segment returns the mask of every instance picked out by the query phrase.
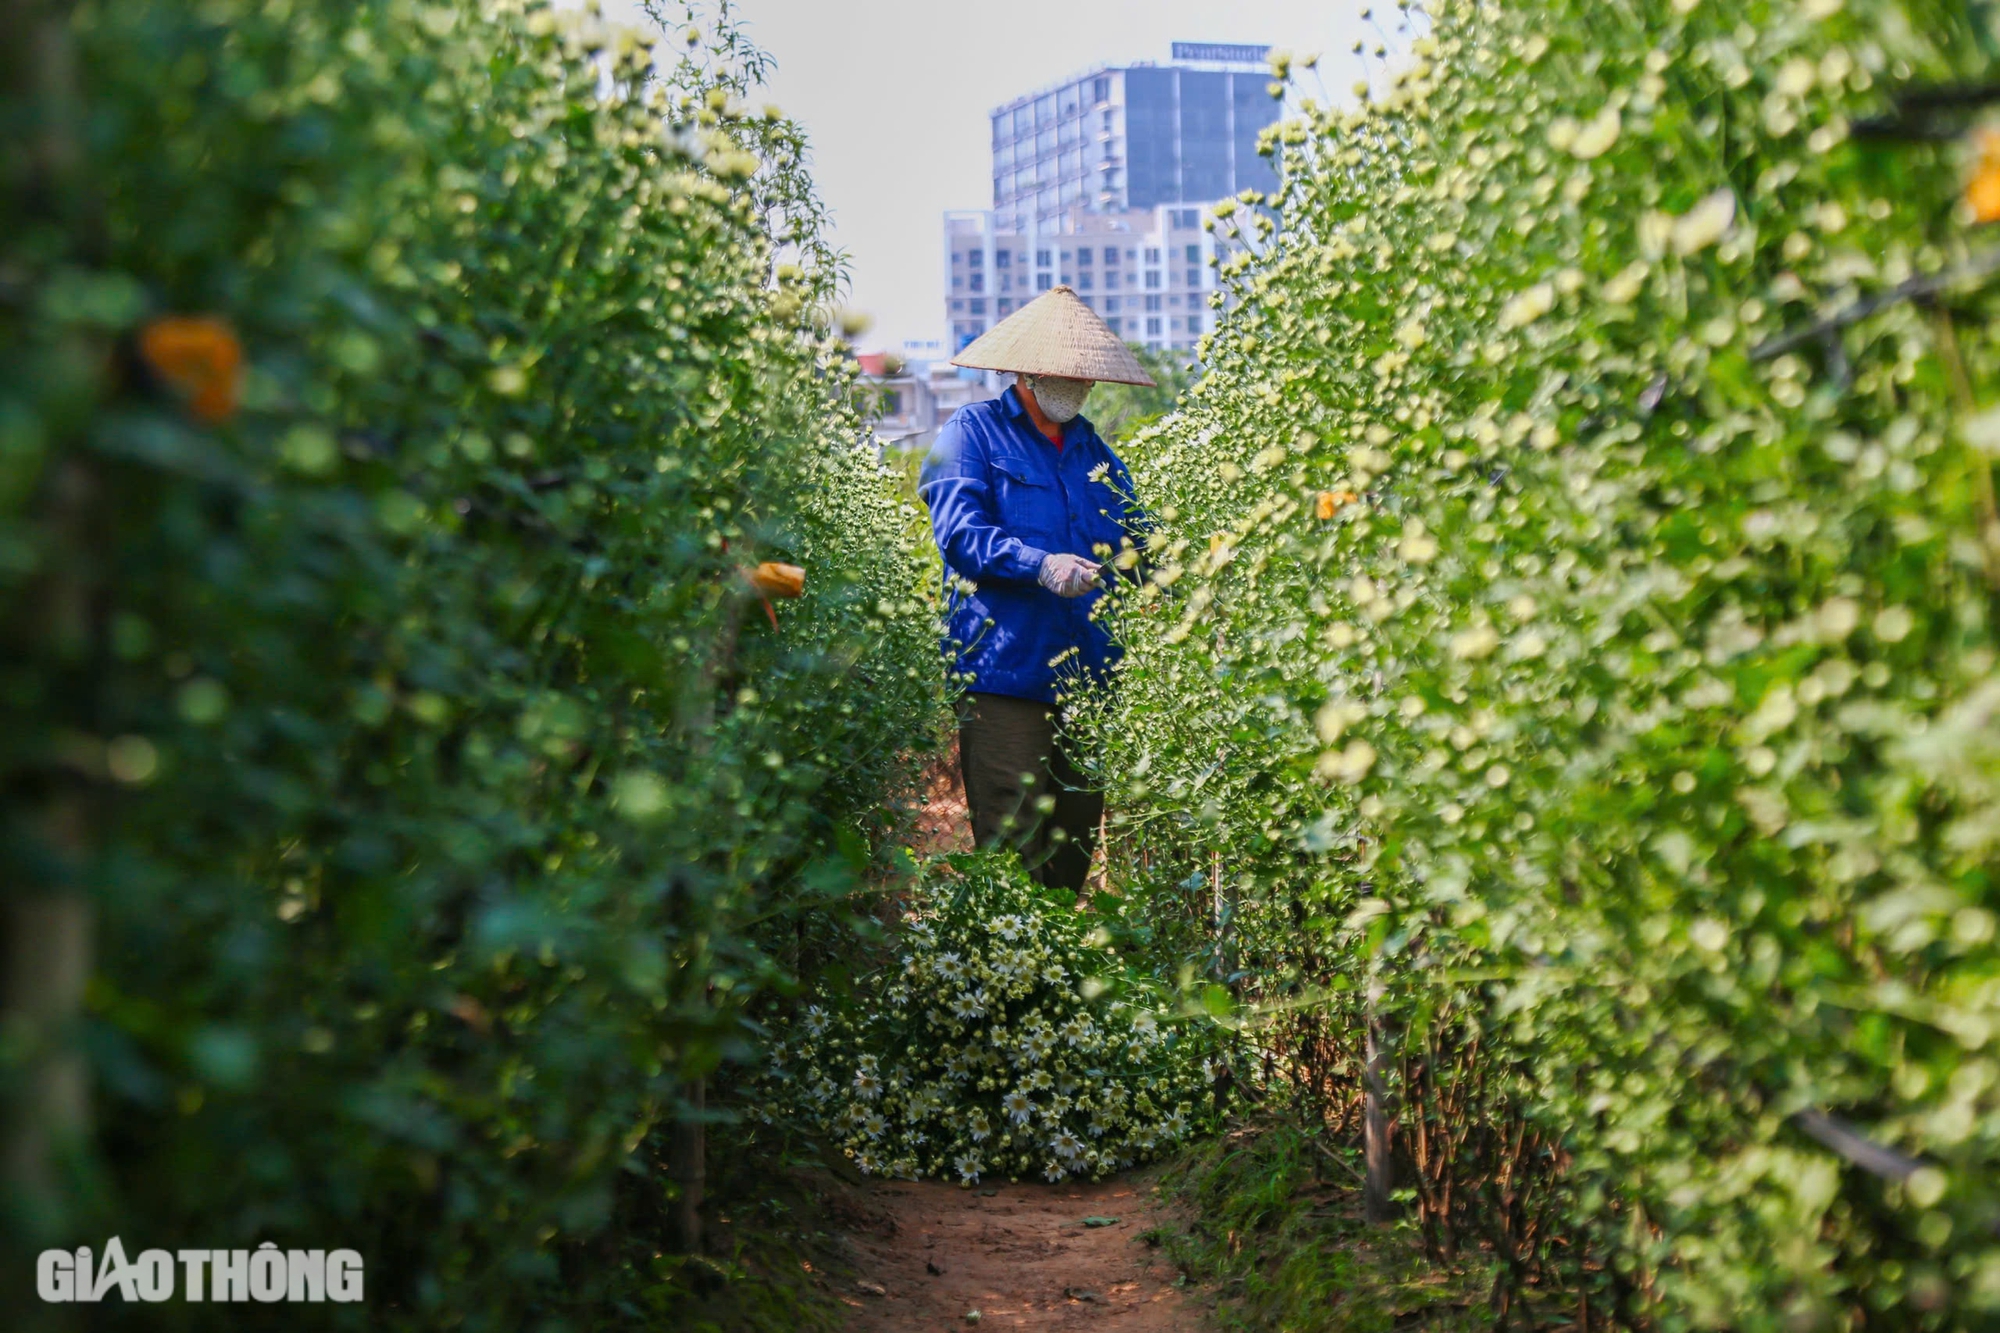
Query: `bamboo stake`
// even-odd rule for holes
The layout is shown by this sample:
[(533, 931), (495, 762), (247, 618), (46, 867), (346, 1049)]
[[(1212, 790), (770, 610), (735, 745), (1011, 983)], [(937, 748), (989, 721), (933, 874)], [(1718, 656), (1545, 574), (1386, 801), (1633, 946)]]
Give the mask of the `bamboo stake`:
[(696, 1254), (702, 1249), (702, 1208), (705, 1192), (705, 1123), (702, 1117), (705, 1110), (705, 1079), (697, 1078), (683, 1085), (683, 1095), (687, 1105), (671, 1132), (668, 1169), (669, 1178), (678, 1188), (670, 1209), (669, 1222), (673, 1246), (677, 1253)]
[[(668, 1178), (677, 1188), (669, 1212), (670, 1242), (678, 1254), (698, 1254), (703, 1248), (702, 1206), (705, 1194), (706, 1122), (706, 1078), (698, 1077), (683, 1082), (681, 1089), (683, 1108), (669, 1133)], [(733, 664), (746, 592), (741, 588), (731, 588), (722, 599), (723, 620), (710, 659), (690, 696), (681, 720), (681, 733), (695, 762), (690, 768), (706, 767), (717, 711), (717, 696)], [(698, 968), (694, 968), (697, 1002), (707, 1003), (707, 990)]]
[(1366, 1176), (1364, 1191), (1364, 1217), (1372, 1225), (1385, 1225), (1395, 1220), (1391, 1151), (1391, 1125), (1388, 1109), (1386, 1040), (1380, 1010), (1384, 989), (1381, 981), (1371, 979), (1366, 994), (1364, 1108), (1364, 1153)]
[[(63, 868), (39, 883), (9, 884), (0, 917), (0, 1027), (25, 1049), (18, 1087), (0, 1131), (0, 1190), (18, 1221), (51, 1240), (74, 1220), (62, 1162), (81, 1151), (90, 1133), (87, 1063), (74, 1040), (92, 960), (92, 911), (77, 874), (95, 847), (92, 794), (82, 774), (50, 766), (33, 777), (42, 800), (26, 821)], [(88, 262), (101, 251), (101, 228), (84, 169), (77, 76), (68, 0), (0, 0), (0, 84), (21, 131), (13, 154), (0, 156), (0, 166), (14, 167), (1, 182), (27, 226), (59, 230), (71, 258)], [(9, 628), (45, 655), (88, 676), (99, 653), (95, 578), (97, 486), (88, 467), (73, 456), (49, 471), (37, 514), (50, 548), (45, 581), (19, 612), (26, 623)]]

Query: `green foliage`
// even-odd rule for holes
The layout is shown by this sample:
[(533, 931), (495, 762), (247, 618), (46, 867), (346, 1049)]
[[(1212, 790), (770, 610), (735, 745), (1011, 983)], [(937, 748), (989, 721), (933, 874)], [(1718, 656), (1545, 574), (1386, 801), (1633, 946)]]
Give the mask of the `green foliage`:
[(852, 1257), (840, 1236), (842, 1187), (815, 1157), (798, 1155), (792, 1144), (769, 1128), (745, 1119), (709, 1127), (707, 1186), (710, 1200), (702, 1255), (661, 1252), (659, 1220), (632, 1206), (616, 1213), (608, 1235), (620, 1258), (642, 1276), (623, 1301), (639, 1313), (635, 1327), (670, 1328), (683, 1333), (835, 1333), (846, 1326), (849, 1309), (834, 1292), (852, 1289)]
[[(1224, 265), (1237, 304), (1201, 352), (1207, 375), (1134, 459), (1140, 496), (1160, 519), (1153, 581), (1119, 612), (1129, 654), (1119, 694), (1096, 704), (1105, 760), (1162, 939), (1206, 938), (1284, 1067), (1355, 1093), (1354, 1031), (1371, 983), (1403, 1069), (1400, 1140), (1436, 1244), (1492, 1243), (1511, 1286), (1570, 1286), (1630, 1324), (1743, 1330), (1971, 1328), (2000, 1310), (2000, 1203), (1984, 1185), (2000, 1162), (2000, 964), (1994, 916), (1996, 518), (1987, 405), (2000, 382), (1987, 235), (1968, 227), (1954, 111), (1922, 113), (1945, 134), (1886, 142), (1850, 132), (1905, 88), (1991, 79), (1962, 7), (1911, 0), (1503, 6), (1452, 0), (1380, 103), (1350, 112), (1315, 106), (1269, 135), (1286, 168), (1273, 210), (1231, 217), (1253, 246)], [(1836, 1116), (1907, 1160), (1883, 1177), (1820, 1146), (1808, 1110)], [(1778, 354), (1759, 346), (1906, 281), (1927, 279), (1939, 300), (1890, 300)], [(1332, 1046), (1289, 1044), (1304, 1012), (1323, 1016)]]
[(1131, 351), (1156, 384), (1151, 387), (1100, 382), (1093, 390), (1088, 401), (1090, 419), (1104, 439), (1116, 445), (1134, 439), (1143, 428), (1174, 410), (1184, 394), (1198, 379), (1200, 370), (1181, 353), (1131, 344)]
[(1297, 1126), (1279, 1121), (1233, 1131), (1190, 1149), (1164, 1176), (1161, 1187), (1179, 1201), (1185, 1224), (1150, 1235), (1191, 1279), (1219, 1292), (1215, 1322), (1224, 1330), (1278, 1330), (1282, 1333), (1385, 1333), (1390, 1329), (1472, 1330), (1492, 1327), (1477, 1266), (1443, 1266), (1426, 1259), (1415, 1237), (1403, 1230), (1384, 1232), (1369, 1228), (1360, 1220), (1356, 1167)]
[(985, 1175), (1098, 1178), (1161, 1154), (1187, 1137), (1200, 1121), (1214, 1067), (1207, 1025), (1173, 1020), (1166, 991), (1129, 969), (1111, 947), (1111, 933), (1067, 895), (1052, 895), (1029, 879), (1012, 853), (952, 856), (923, 883), (900, 931), (896, 961), (860, 979), (853, 993), (807, 1006), (795, 1021), (800, 1035), (773, 1043), (776, 1091), (871, 1175), (940, 1176), (974, 1183)]
[[(750, 1050), (744, 1007), (829, 934), (880, 838), (884, 792), (908, 782), (941, 721), (940, 670), (907, 507), (867, 448), (830, 306), (840, 275), (820, 235), (796, 125), (742, 108), (748, 53), (734, 31), (712, 26), (664, 83), (643, 40), (543, 3), (97, 0), (63, 32), (86, 79), (74, 162), (10, 153), (0, 265), (0, 549), (8, 895), (87, 893), (99, 933), (86, 1030), (99, 1127), (77, 1164), (89, 1184), (33, 1214), (15, 1200), (14, 1236), (82, 1243), (353, 1246), (369, 1260), (367, 1308), (312, 1310), (373, 1327), (606, 1327), (608, 1293), (642, 1279), (587, 1254), (622, 1192), (661, 1192), (633, 1150), (677, 1114), (677, 1087)], [(245, 360), (239, 407), (185, 399), (140, 332), (167, 313), (219, 317)], [(805, 567), (806, 596), (767, 609), (737, 571), (768, 559)], [(9, 88), (8, 126), (57, 124), (66, 104)], [(41, 1076), (18, 1041), (6, 1055), (16, 1091)]]

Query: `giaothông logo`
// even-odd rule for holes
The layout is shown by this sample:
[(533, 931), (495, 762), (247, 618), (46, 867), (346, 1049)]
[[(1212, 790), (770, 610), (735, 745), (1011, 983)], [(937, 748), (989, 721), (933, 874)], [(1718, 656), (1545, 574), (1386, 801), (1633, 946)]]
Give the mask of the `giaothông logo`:
[(127, 1302), (159, 1303), (175, 1298), (177, 1285), (185, 1302), (362, 1302), (364, 1260), (352, 1249), (280, 1249), (268, 1241), (254, 1250), (148, 1249), (128, 1259), (120, 1238), (112, 1237), (95, 1257), (90, 1247), (42, 1251), (37, 1262), (37, 1291), (43, 1302), (101, 1302), (114, 1295)]

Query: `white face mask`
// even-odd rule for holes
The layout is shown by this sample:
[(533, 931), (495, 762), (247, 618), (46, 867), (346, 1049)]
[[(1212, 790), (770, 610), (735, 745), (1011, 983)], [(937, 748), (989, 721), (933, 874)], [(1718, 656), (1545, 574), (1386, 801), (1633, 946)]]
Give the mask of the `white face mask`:
[(1094, 385), (1094, 381), (1048, 377), (1032, 377), (1027, 381), (1037, 403), (1048, 418), (1058, 423), (1066, 423), (1077, 416)]

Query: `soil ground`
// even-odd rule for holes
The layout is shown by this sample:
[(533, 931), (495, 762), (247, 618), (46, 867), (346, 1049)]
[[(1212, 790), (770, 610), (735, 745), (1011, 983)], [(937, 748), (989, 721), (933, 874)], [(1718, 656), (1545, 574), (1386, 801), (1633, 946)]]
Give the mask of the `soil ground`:
[(921, 855), (939, 855), (973, 850), (969, 816), (960, 773), (957, 738), (954, 732), (946, 749), (926, 766), (914, 809), (913, 849)]
[[(852, 1217), (845, 1248), (860, 1281), (840, 1298), (849, 1306), (851, 1333), (930, 1333), (977, 1328), (1054, 1330), (1087, 1329), (1119, 1333), (1196, 1333), (1205, 1326), (1199, 1306), (1174, 1284), (1179, 1272), (1142, 1234), (1166, 1221), (1149, 1174), (1140, 1173), (1094, 1184), (996, 1184), (969, 1189), (933, 1182), (885, 1182), (867, 1190), (867, 1216)], [(1085, 1218), (1116, 1218), (1110, 1225), (1085, 1226)]]
[[(934, 1333), (966, 1329), (1103, 1330), (1107, 1333), (1196, 1333), (1205, 1326), (1199, 1306), (1174, 1284), (1179, 1270), (1141, 1236), (1166, 1220), (1148, 1173), (1092, 1184), (996, 1183), (969, 1190), (937, 1182), (884, 1182), (840, 1190), (831, 1210), (843, 1224), (841, 1255), (859, 1280), (838, 1296), (849, 1308), (851, 1333)], [(914, 805), (914, 850), (925, 856), (970, 850), (972, 843), (954, 736), (949, 749), (928, 767)], [(1086, 1227), (1084, 1218), (1116, 1218), (1110, 1225)], [(1099, 848), (1093, 878), (1102, 880), (1104, 852)]]

